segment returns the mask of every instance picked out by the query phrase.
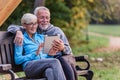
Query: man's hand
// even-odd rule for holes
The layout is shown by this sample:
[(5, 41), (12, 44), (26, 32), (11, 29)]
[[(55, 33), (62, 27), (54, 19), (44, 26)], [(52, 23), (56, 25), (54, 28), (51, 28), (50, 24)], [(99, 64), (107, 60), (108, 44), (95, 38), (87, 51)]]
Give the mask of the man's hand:
[(57, 51), (58, 52), (57, 48), (53, 47), (52, 47), (49, 52), (48, 55), (52, 56), (56, 55)]
[(23, 35), (21, 31), (17, 31), (16, 34), (14, 41), (15, 44), (21, 46), (23, 43)]
[(54, 47), (59, 51), (63, 51), (65, 47), (63, 41), (59, 39), (60, 40), (54, 40), (53, 43), (53, 47)]
[(36, 54), (37, 56), (39, 54), (43, 47), (43, 43), (42, 42), (39, 46), (37, 51)]

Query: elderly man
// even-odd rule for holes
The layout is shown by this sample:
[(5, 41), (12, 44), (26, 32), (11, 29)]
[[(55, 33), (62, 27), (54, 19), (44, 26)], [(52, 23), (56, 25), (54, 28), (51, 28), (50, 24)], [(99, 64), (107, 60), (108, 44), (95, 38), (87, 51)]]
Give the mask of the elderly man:
[[(57, 55), (53, 57), (55, 57), (59, 58), (60, 61), (62, 66), (67, 79), (68, 80), (75, 80), (75, 73), (74, 75), (75, 68), (73, 71), (74, 66), (73, 68), (70, 63), (67, 63), (64, 59), (59, 56), (63, 55), (72, 54), (72, 52), (68, 41), (64, 33), (60, 28), (55, 26), (51, 24), (50, 23), (50, 12), (48, 8), (44, 7), (38, 7), (34, 10), (34, 14), (37, 16), (38, 22), (38, 27), (37, 31), (38, 33), (50, 36), (57, 35), (59, 34), (60, 36), (60, 40), (54, 40), (54, 44), (53, 45), (56, 49), (57, 47), (58, 52), (56, 53)], [(22, 33), (23, 32), (24, 33), (24, 28), (23, 30), (22, 26), (16, 27), (16, 25), (12, 25), (8, 27), (8, 31), (13, 33), (17, 33), (16, 34), (14, 41), (16, 44), (21, 45), (22, 45), (23, 41), (23, 37)], [(20, 29), (21, 30), (23, 31), (21, 33)]]

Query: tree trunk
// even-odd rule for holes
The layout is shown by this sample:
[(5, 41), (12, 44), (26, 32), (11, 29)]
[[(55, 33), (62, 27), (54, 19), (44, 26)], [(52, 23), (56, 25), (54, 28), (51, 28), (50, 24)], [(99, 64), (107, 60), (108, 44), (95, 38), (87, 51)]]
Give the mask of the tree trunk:
[(39, 6), (44, 6), (45, 4), (45, 0), (35, 0), (34, 3), (34, 9)]

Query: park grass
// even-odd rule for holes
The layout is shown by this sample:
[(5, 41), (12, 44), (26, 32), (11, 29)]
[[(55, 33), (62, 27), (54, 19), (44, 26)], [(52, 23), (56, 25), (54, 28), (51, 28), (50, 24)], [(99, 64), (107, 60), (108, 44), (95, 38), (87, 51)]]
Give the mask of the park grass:
[[(76, 55), (80, 55), (77, 53), (87, 53), (93, 51), (95, 49), (103, 47), (107, 47), (108, 45), (108, 38), (95, 36), (91, 35), (89, 35), (89, 38), (88, 42), (79, 44), (73, 47), (72, 46), (73, 53)], [(83, 39), (85, 37), (84, 35)]]
[[(88, 59), (91, 65), (91, 69), (94, 73), (94, 75), (93, 80), (119, 80), (120, 78), (119, 74), (120, 75), (119, 65), (120, 67), (120, 51), (114, 52), (109, 52), (111, 51), (103, 52), (105, 51), (101, 52), (94, 52), (94, 49), (102, 47), (103, 46), (104, 48), (106, 44), (107, 47), (108, 44), (107, 39), (100, 37), (99, 38), (102, 38), (100, 39), (99, 40), (98, 37), (95, 38), (96, 37), (91, 37), (89, 38), (93, 38), (95, 39), (89, 39), (94, 41), (95, 43), (92, 43), (92, 41), (91, 42), (89, 47), (87, 46), (89, 43), (85, 46), (87, 47), (82, 47), (82, 46), (78, 48), (82, 48), (78, 50), (77, 48), (74, 49), (75, 55), (88, 55), (89, 57)], [(94, 59), (101, 58), (104, 60), (101, 62), (97, 61), (93, 60), (95, 61), (91, 60), (94, 58)], [(79, 77), (79, 80), (86, 80), (85, 78), (81, 77)], [(91, 49), (89, 49), (90, 46), (94, 47)], [(86, 48), (88, 50), (83, 50)], [(100, 44), (100, 45), (98, 44), (99, 42)], [(103, 40), (103, 45), (102, 43)], [(95, 41), (93, 40), (97, 40)], [(96, 43), (96, 45), (94, 44)]]
[[(75, 47), (73, 49), (73, 53), (76, 55), (88, 55), (89, 57), (88, 59), (91, 65), (91, 69), (94, 73), (94, 75), (93, 80), (120, 80), (120, 75), (119, 77), (120, 73), (119, 67), (120, 65), (120, 51), (111, 52), (110, 50), (106, 51), (98, 52), (100, 51), (94, 51), (98, 48), (102, 48), (101, 47), (103, 48), (108, 46), (108, 39), (104, 37), (95, 36), (89, 35), (89, 43), (87, 44), (83, 44), (83, 46)], [(120, 30), (120, 26), (118, 25), (107, 26), (105, 25), (90, 25), (89, 28), (88, 28), (90, 32), (93, 32), (107, 35), (118, 36), (120, 35), (119, 30)], [(101, 58), (104, 60), (102, 61), (92, 60), (94, 59), (98, 59), (96, 58)], [(79, 80), (86, 80), (85, 78), (81, 77), (79, 77)]]
[(88, 27), (88, 31), (90, 32), (101, 33), (99, 34), (109, 35), (116, 36), (120, 36), (120, 25), (89, 25)]
[(120, 67), (119, 61), (120, 63), (120, 57), (119, 59), (120, 55), (120, 52), (119, 51), (117, 52), (110, 53), (109, 51), (109, 53), (105, 52), (104, 53), (96, 52), (98, 53), (93, 53), (90, 55), (89, 56), (98, 58), (99, 57), (103, 59), (103, 61), (102, 62), (94, 61), (90, 61), (91, 65), (91, 68), (94, 72), (94, 76), (93, 80), (119, 80), (120, 78), (119, 74), (120, 75), (119, 65)]

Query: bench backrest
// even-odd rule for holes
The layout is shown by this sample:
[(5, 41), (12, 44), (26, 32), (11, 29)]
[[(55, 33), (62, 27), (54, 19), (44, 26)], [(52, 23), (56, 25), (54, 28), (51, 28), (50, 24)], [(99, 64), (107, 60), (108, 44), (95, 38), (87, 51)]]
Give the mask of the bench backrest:
[(11, 64), (12, 66), (12, 70), (16, 72), (18, 72), (22, 70), (22, 67), (17, 65), (15, 65), (14, 60), (14, 43), (13, 45), (14, 35), (13, 34), (5, 31), (0, 31), (0, 64)]

